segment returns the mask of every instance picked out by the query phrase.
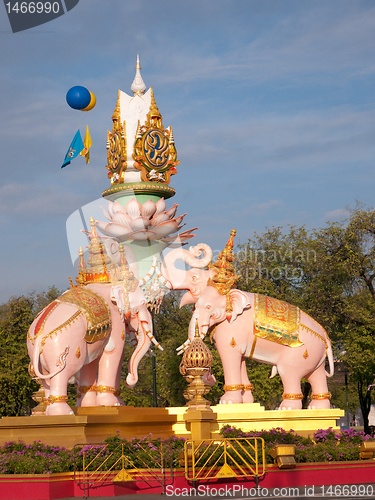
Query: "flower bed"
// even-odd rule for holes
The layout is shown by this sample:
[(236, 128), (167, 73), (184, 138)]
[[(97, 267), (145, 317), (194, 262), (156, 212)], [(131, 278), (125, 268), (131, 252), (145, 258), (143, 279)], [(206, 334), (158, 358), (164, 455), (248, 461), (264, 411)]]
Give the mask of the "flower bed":
[(324, 430), (319, 430), (314, 433), (312, 438), (308, 437), (303, 437), (297, 434), (292, 430), (288, 432), (281, 428), (272, 429), (268, 431), (252, 432), (243, 432), (239, 429), (228, 425), (222, 428), (221, 433), (225, 438), (258, 437), (263, 438), (265, 442), (266, 456), (267, 463), (273, 463), (273, 459), (268, 453), (272, 447), (278, 444), (293, 444), (295, 447), (295, 459), (297, 463), (333, 461), (348, 461), (359, 460), (359, 447), (363, 441), (372, 441), (375, 440), (361, 431), (352, 428), (338, 432), (336, 432), (331, 428)]
[[(85, 454), (86, 464), (91, 461), (90, 470), (95, 470), (98, 464), (103, 462), (103, 458), (110, 457), (104, 466), (109, 469), (123, 450), (131, 465), (142, 468), (145, 463), (153, 461), (157, 465), (162, 451), (168, 467), (179, 468), (179, 458), (185, 439), (174, 437), (166, 439), (153, 439), (151, 435), (141, 439), (136, 438), (131, 440), (121, 439), (118, 434), (106, 439), (103, 445), (86, 445), (69, 450), (64, 448), (45, 445), (38, 441), (29, 446), (22, 442), (9, 442), (0, 448), (0, 474), (49, 474), (82, 470), (83, 464), (83, 450)], [(266, 458), (268, 463), (274, 463), (268, 452), (275, 444), (293, 444), (295, 448), (295, 459), (297, 463), (335, 461), (351, 461), (359, 459), (359, 447), (362, 441), (375, 440), (361, 431), (352, 429), (336, 432), (331, 429), (316, 431), (312, 438), (300, 436), (292, 431), (288, 432), (280, 428), (265, 431), (245, 433), (235, 427), (225, 426), (221, 431), (221, 435), (226, 438), (259, 437), (264, 438), (266, 449)]]

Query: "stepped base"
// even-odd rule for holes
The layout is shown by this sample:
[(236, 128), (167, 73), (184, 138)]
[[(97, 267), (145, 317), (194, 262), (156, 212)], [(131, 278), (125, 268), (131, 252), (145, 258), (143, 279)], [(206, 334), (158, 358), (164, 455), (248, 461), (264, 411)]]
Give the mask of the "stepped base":
[[(175, 435), (190, 439), (190, 433), (187, 429), (183, 416), (187, 407), (171, 408), (104, 407), (75, 408), (75, 415), (55, 416), (34, 415), (27, 417), (4, 417), (0, 419), (0, 446), (6, 442), (23, 440), (27, 445), (39, 440), (46, 444), (70, 448), (77, 444), (85, 444), (102, 442), (106, 437), (115, 435), (118, 430), (123, 438), (143, 437), (152, 434), (151, 438), (161, 437), (165, 438)], [(211, 433), (212, 437), (218, 436), (220, 428), (226, 424), (240, 428), (246, 431), (268, 429), (280, 427), (286, 430), (292, 429), (300, 434), (306, 435), (314, 432), (319, 429), (326, 429), (330, 427), (337, 429), (336, 420), (344, 415), (344, 411), (339, 409), (321, 410), (303, 410), (267, 411), (257, 403), (251, 404), (227, 405), (218, 405), (212, 407), (213, 412), (217, 414), (217, 420), (211, 421)]]

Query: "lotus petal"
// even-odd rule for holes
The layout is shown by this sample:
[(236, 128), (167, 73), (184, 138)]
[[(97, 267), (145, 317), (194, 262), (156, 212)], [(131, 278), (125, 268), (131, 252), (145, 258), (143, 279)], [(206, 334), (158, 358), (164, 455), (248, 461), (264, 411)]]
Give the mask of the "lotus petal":
[(111, 221), (111, 217), (107, 211), (101, 206), (100, 207), (102, 210), (106, 218)]
[(156, 215), (160, 213), (165, 211), (166, 207), (166, 203), (163, 196), (163, 198), (162, 198), (156, 202)]
[(147, 218), (150, 219), (154, 214), (156, 210), (156, 206), (154, 202), (150, 199), (144, 203), (143, 204), (141, 208), (141, 212), (142, 216)]
[(153, 231), (145, 230), (139, 230), (141, 231), (134, 232), (129, 235), (129, 239), (139, 240), (154, 239), (155, 239), (156, 235)]
[(183, 219), (187, 213), (184, 214), (180, 216), (175, 218), (174, 221), (175, 219), (178, 225), (182, 223)]
[(169, 220), (168, 214), (165, 212), (161, 212), (153, 217), (151, 220), (151, 224), (152, 226), (156, 226), (160, 224)]
[(113, 208), (113, 202), (109, 201), (108, 204), (107, 208), (108, 210), (109, 216), (112, 218), (114, 214), (113, 210), (112, 206)]
[(135, 219), (141, 215), (141, 204), (134, 198), (133, 197), (126, 205), (126, 211), (130, 216), (133, 219)]
[[(106, 236), (111, 236), (111, 235), (107, 230), (107, 226), (111, 223), (96, 221), (95, 222), (96, 227)], [(91, 233), (87, 231), (84, 232), (89, 235), (91, 234)]]
[(113, 214), (117, 213), (118, 212), (126, 214), (126, 210), (125, 209), (121, 204), (116, 201), (114, 202), (113, 203), (112, 208)]
[(179, 205), (175, 203), (166, 213), (167, 213), (170, 219), (173, 219), (177, 211), (177, 208)]
[(112, 218), (112, 222), (116, 223), (121, 224), (129, 228), (131, 228), (131, 222), (133, 221), (131, 217), (128, 214), (117, 211)]
[[(129, 228), (123, 225), (115, 223), (108, 223), (105, 228), (105, 234), (113, 237), (117, 237), (120, 238), (126, 236), (133, 231)], [(98, 223), (95, 224), (98, 226)]]
[(157, 226), (152, 226), (152, 231), (156, 233), (158, 239), (162, 238), (176, 231), (178, 226), (176, 222), (172, 220), (173, 221), (167, 221), (162, 223)]
[(139, 217), (136, 219), (132, 220), (130, 225), (133, 231), (137, 231), (147, 229), (150, 225), (150, 221), (144, 217)]

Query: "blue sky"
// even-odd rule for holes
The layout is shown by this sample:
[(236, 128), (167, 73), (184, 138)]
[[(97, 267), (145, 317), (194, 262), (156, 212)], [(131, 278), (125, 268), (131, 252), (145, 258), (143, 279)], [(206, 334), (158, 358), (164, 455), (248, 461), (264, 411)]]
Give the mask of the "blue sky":
[[(4, 9), (0, 17), (0, 126), (1, 174), (0, 183), (1, 277), (0, 304), (13, 295), (45, 290), (50, 285), (67, 288), (69, 275), (75, 276), (70, 257), (65, 226), (67, 218), (77, 209), (97, 199), (109, 185), (106, 168), (106, 131), (112, 127), (111, 118), (119, 89), (129, 94), (135, 72), (136, 54), (140, 54), (143, 78), (147, 87), (151, 85), (165, 126), (172, 125), (180, 164), (170, 183), (178, 192), (167, 204), (180, 203), (178, 215), (187, 212), (185, 229), (200, 227), (192, 243), (206, 242), (216, 250), (223, 247), (233, 226), (237, 228), (237, 243), (244, 241), (267, 226), (305, 225), (309, 228), (324, 226), (328, 220), (338, 220), (344, 216), (346, 206), (354, 206), (357, 199), (370, 206), (374, 205), (375, 129), (375, 6), (373, 1), (328, 0), (191, 0), (171, 1), (81, 0), (73, 10), (50, 23), (13, 35)], [(59, 169), (69, 145), (78, 127), (84, 133), (87, 124), (90, 128), (93, 144), (90, 164), (86, 166), (82, 157), (64, 169)], [(71, 110), (65, 102), (66, 90), (75, 85), (83, 85), (96, 94), (97, 106), (88, 113)]]

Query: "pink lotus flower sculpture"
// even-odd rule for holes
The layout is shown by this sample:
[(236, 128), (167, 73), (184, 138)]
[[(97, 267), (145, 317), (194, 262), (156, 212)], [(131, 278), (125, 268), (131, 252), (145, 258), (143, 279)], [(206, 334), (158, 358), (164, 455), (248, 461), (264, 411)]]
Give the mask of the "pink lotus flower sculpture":
[(180, 230), (185, 224), (181, 224), (186, 213), (183, 215), (175, 217), (177, 210), (178, 204), (174, 204), (170, 209), (166, 211), (166, 203), (163, 197), (155, 203), (151, 199), (141, 204), (134, 197), (126, 204), (125, 208), (117, 202), (108, 201), (108, 212), (101, 206), (105, 216), (109, 222), (104, 222), (96, 221), (96, 226), (103, 235), (114, 238), (121, 242), (128, 240), (156, 240), (161, 241), (170, 247), (183, 245), (185, 241), (195, 236), (192, 232), (199, 228), (194, 228), (174, 236), (169, 236)]

